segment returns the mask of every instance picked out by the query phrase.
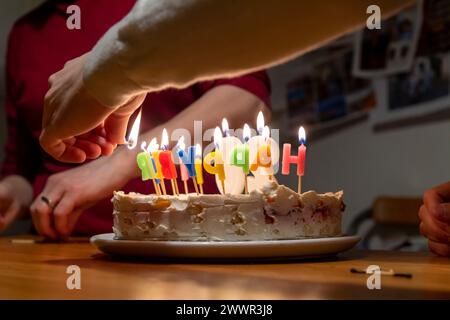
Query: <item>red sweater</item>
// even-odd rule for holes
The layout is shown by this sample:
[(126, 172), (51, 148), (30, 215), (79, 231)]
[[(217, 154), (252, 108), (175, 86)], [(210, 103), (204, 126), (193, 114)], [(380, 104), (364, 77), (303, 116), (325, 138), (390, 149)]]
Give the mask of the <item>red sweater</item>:
[[(101, 36), (115, 23), (125, 16), (136, 0), (79, 0), (77, 1), (48, 1), (16, 22), (10, 34), (7, 56), (7, 91), (5, 108), (7, 117), (8, 136), (5, 148), (6, 159), (2, 169), (2, 175), (18, 174), (27, 178), (33, 186), (35, 197), (42, 191), (49, 176), (77, 166), (56, 161), (41, 150), (39, 144), (44, 96), (48, 88), (48, 77), (63, 67), (65, 62), (90, 50)], [(142, 130), (146, 131), (157, 125), (165, 122), (197, 100), (210, 89), (221, 84), (231, 84), (253, 93), (268, 105), (270, 86), (267, 75), (262, 71), (240, 77), (199, 83), (182, 90), (171, 89), (149, 94), (143, 105)], [(109, 196), (84, 212), (81, 216), (75, 228), (76, 234), (91, 234), (103, 232), (111, 232), (112, 220), (112, 208)], [(76, 3), (81, 9), (81, 30), (68, 30), (66, 24), (68, 3)], [(144, 185), (140, 179), (134, 179), (124, 187), (125, 191), (148, 193), (148, 184)], [(217, 190), (211, 175), (205, 175), (205, 192)]]

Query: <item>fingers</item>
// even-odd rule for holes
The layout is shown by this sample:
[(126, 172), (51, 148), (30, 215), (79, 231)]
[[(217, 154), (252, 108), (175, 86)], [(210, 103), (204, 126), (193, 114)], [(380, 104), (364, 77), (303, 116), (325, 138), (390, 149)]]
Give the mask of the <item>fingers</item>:
[(51, 200), (53, 206), (59, 202), (63, 193), (63, 189), (58, 187), (57, 183), (52, 183), (52, 176), (47, 182), (47, 184), (43, 191), (34, 201), (30, 208), (33, 223), (38, 233), (50, 239), (55, 240), (59, 237), (56, 229), (54, 225), (53, 216), (53, 208), (42, 200), (41, 197), (44, 196)]
[(64, 162), (81, 163), (86, 160), (86, 153), (81, 149), (69, 143), (65, 140), (55, 139), (53, 135), (48, 134), (48, 132), (44, 129), (41, 134), (40, 139), (40, 143), (43, 149), (53, 157), (59, 160)]
[(84, 151), (86, 159), (95, 159), (99, 157), (102, 153), (102, 150), (100, 146), (96, 143), (94, 143), (90, 141), (78, 139), (77, 140), (73, 146)]
[(434, 218), (429, 212), (425, 206), (422, 206), (419, 211), (419, 216), (421, 220), (420, 230), (423, 235), (432, 240), (437, 241), (446, 242), (450, 240), (450, 226)]
[(450, 183), (447, 183), (434, 188), (429, 190), (425, 192), (423, 200), (424, 200), (424, 204), (431, 215), (435, 218), (443, 222), (450, 223), (450, 203), (448, 203), (450, 192)]
[(75, 204), (75, 199), (72, 193), (65, 192), (62, 198), (54, 209), (54, 222), (57, 233), (63, 238), (67, 238), (72, 232), (72, 228), (75, 224), (73, 222), (74, 218), (70, 219), (70, 218), (74, 212)]
[(100, 153), (97, 157), (101, 155), (107, 156), (111, 154), (114, 150), (116, 147), (116, 145), (111, 143), (107, 141), (105, 137), (105, 133), (103, 128), (99, 129), (101, 130), (95, 129), (91, 132), (82, 136), (79, 137), (88, 142), (95, 144), (100, 151)]
[(135, 110), (139, 108), (145, 99), (146, 94), (142, 94), (135, 97), (126, 104), (110, 115), (105, 121), (104, 126), (106, 133), (106, 137), (108, 141), (114, 144), (118, 144), (123, 143), (126, 133), (129, 119)]
[(450, 257), (450, 245), (445, 243), (436, 242), (431, 240), (430, 239), (428, 243), (430, 251), (440, 256)]

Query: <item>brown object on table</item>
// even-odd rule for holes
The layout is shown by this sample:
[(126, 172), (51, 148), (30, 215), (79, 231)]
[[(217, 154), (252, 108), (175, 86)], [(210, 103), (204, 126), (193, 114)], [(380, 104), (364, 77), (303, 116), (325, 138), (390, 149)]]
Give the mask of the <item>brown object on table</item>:
[[(436, 257), (428, 253), (365, 251), (353, 251), (342, 254), (337, 258), (297, 261), (253, 263), (191, 263), (129, 260), (115, 259), (100, 253), (97, 249), (87, 243), (74, 242), (65, 244), (46, 243), (28, 244), (12, 244), (9, 238), (0, 238), (0, 299), (201, 299), (397, 299), (450, 298), (450, 259)], [(412, 279), (383, 276), (381, 280), (381, 290), (368, 290), (366, 284), (368, 276), (350, 274), (349, 269), (353, 267), (364, 270), (371, 264), (379, 265), (382, 270), (392, 269), (415, 274)], [(81, 269), (81, 290), (68, 290), (65, 284), (69, 275), (66, 271), (69, 265), (78, 265)]]
[(381, 196), (374, 201), (373, 208), (373, 217), (376, 222), (380, 224), (391, 225), (407, 225), (418, 226), (419, 224), (418, 212), (422, 202), (422, 198), (400, 197)]
[[(391, 269), (387, 270), (380, 270), (380, 274), (383, 275), (385, 275), (397, 277), (409, 278), (409, 279), (413, 277), (412, 274), (408, 273), (398, 273), (393, 270), (394, 269)], [(351, 268), (350, 271), (351, 273), (364, 274), (368, 274), (366, 270), (362, 270), (355, 268)]]

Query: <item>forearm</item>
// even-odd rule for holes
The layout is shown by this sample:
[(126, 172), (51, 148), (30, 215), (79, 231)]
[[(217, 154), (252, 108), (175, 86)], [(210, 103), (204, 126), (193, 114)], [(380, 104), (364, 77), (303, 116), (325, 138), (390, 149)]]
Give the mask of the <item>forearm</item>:
[[(134, 149), (123, 148), (117, 152), (117, 159), (121, 159), (126, 158), (125, 162), (131, 164), (128, 168), (130, 178), (139, 176), (139, 170), (136, 164), (136, 155), (141, 151), (139, 147), (142, 140), (147, 142), (156, 137), (160, 143), (163, 128), (167, 129), (169, 136), (178, 129), (185, 129), (191, 137), (191, 141), (185, 141), (189, 144), (198, 143), (202, 144), (202, 141), (193, 141), (195, 135), (194, 128), (194, 121), (201, 121), (202, 133), (208, 129), (213, 129), (217, 126), (220, 127), (222, 118), (227, 118), (230, 128), (241, 129), (245, 123), (254, 124), (258, 111), (263, 111), (266, 121), (270, 120), (270, 111), (266, 105), (256, 96), (244, 90), (234, 86), (228, 85), (221, 85), (209, 91), (186, 109), (167, 122), (144, 133), (139, 138), (138, 146)], [(170, 149), (176, 145), (177, 137), (173, 137), (170, 141)]]
[(30, 183), (23, 177), (19, 175), (11, 175), (4, 177), (1, 181), (1, 183), (7, 185), (13, 193), (17, 195), (21, 205), (21, 209), (23, 212), (27, 211), (30, 204), (33, 198), (33, 189)]
[[(186, 86), (196, 81), (227, 76), (234, 76), (283, 62), (334, 38), (363, 25), (367, 18), (366, 10), (369, 5), (374, 4), (372, 0), (321, 1), (277, 0), (247, 0), (238, 2), (226, 0), (166, 0), (162, 1), (140, 0), (127, 17), (112, 28), (95, 47), (91, 53), (84, 74), (85, 84), (91, 94), (104, 104), (111, 106), (120, 105), (133, 95), (143, 91), (159, 90), (169, 86), (178, 87)], [(375, 3), (380, 6), (383, 15), (388, 15), (411, 3), (411, 0), (379, 0)]]

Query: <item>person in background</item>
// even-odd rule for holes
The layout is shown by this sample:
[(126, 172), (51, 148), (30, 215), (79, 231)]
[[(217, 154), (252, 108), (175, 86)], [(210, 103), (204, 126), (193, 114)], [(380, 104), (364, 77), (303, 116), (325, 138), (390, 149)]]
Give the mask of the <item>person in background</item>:
[[(71, 234), (88, 235), (112, 231), (112, 206), (110, 200), (113, 191), (119, 189), (144, 193), (154, 192), (150, 183), (139, 180), (140, 172), (136, 163), (136, 153), (140, 152), (139, 147), (132, 150), (122, 146), (111, 155), (114, 145), (105, 137), (105, 129), (125, 124), (122, 129), (126, 131), (126, 122), (121, 121), (122, 117), (129, 117), (138, 106), (142, 104), (142, 119), (141, 126), (142, 138), (149, 142), (154, 136), (160, 140), (162, 128), (166, 127), (170, 132), (177, 128), (193, 129), (193, 120), (202, 120), (204, 129), (215, 127), (226, 116), (233, 127), (240, 127), (245, 122), (253, 122), (259, 110), (263, 110), (269, 119), (269, 105), (270, 83), (264, 71), (255, 72), (238, 77), (194, 83), (183, 89), (169, 89), (140, 95), (133, 100), (129, 109), (123, 108), (122, 112), (116, 113), (94, 135), (84, 134), (75, 141), (65, 141), (74, 146), (82, 147), (87, 163), (82, 165), (62, 163), (46, 154), (39, 146), (44, 97), (47, 90), (49, 76), (63, 66), (65, 62), (89, 50), (104, 33), (131, 10), (135, 0), (97, 0), (55, 1), (46, 2), (16, 22), (10, 34), (7, 58), (7, 98), (5, 108), (7, 116), (8, 137), (5, 148), (6, 159), (1, 172), (0, 189), (0, 232), (8, 227), (17, 218), (31, 212), (35, 228), (41, 234), (50, 239), (64, 239)], [(81, 30), (70, 30), (66, 28), (66, 9), (69, 4), (79, 4), (83, 15)], [(214, 177), (205, 174), (205, 192), (216, 192)]]
[(430, 189), (425, 192), (423, 199), (424, 203), (419, 210), (419, 216), (421, 221), (420, 226), (420, 230), (421, 234), (428, 238), (429, 249), (438, 255), (450, 257), (450, 182), (448, 182)]

